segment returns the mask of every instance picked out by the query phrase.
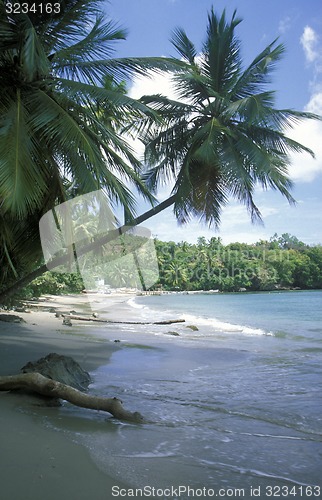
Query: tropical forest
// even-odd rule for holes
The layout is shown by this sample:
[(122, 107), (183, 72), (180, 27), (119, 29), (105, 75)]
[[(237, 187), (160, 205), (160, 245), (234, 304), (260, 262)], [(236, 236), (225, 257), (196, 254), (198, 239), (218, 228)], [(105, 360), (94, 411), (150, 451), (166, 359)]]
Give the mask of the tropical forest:
[[(47, 267), (44, 262), (39, 231), (39, 221), (48, 211), (78, 196), (100, 190), (113, 210), (123, 209), (124, 219), (114, 223), (110, 236), (104, 234), (99, 241), (91, 234), (92, 243), (104, 245), (123, 224), (134, 227), (171, 206), (179, 224), (187, 224), (194, 218), (216, 229), (220, 226), (222, 208), (233, 199), (243, 204), (253, 222), (262, 220), (262, 215), (254, 200), (254, 192), (257, 187), (275, 190), (293, 204), (292, 182), (288, 174), (291, 153), (304, 152), (313, 156), (313, 151), (288, 136), (287, 131), (301, 121), (321, 119), (313, 113), (275, 107), (275, 92), (270, 88), (272, 72), (283, 56), (286, 48), (276, 40), (272, 41), (246, 65), (242, 58), (242, 43), (237, 33), (241, 20), (235, 11), (232, 16), (210, 10), (201, 48), (193, 43), (183, 28), (174, 28), (171, 39), (174, 56), (168, 57), (117, 57), (116, 44), (127, 39), (127, 31), (105, 14), (100, 0), (59, 0), (51, 11), (42, 12), (32, 7), (34, 3), (26, 0), (23, 8), (11, 9), (10, 3), (0, 0), (0, 304), (34, 282), (40, 291)], [(321, 286), (321, 249), (298, 243), (294, 246), (277, 238), (251, 246), (237, 243), (224, 246), (217, 237), (207, 242), (201, 239), (195, 245), (156, 241), (160, 271), (159, 287), (174, 289), (262, 290), (273, 286), (310, 288)], [(133, 77), (148, 74), (171, 74), (176, 91), (176, 100), (160, 94), (145, 95), (138, 99), (131, 98), (127, 91)], [(159, 187), (165, 184), (173, 186), (170, 197), (160, 202), (158, 198)], [(144, 147), (143, 157), (137, 154), (130, 141), (136, 138)], [(144, 200), (151, 206), (145, 213), (138, 213), (138, 200)], [(79, 286), (77, 274), (70, 279), (72, 287)], [(69, 256), (76, 253), (72, 241), (69, 245)]]

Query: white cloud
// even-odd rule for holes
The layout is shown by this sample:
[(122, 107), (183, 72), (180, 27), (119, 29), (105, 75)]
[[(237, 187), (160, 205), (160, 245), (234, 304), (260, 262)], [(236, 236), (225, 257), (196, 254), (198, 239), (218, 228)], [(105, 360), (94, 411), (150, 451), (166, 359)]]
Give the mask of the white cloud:
[(306, 111), (317, 114), (321, 116), (322, 116), (322, 85), (321, 83), (321, 87), (319, 90), (319, 86), (316, 86), (316, 92), (312, 94), (310, 100), (307, 105), (306, 104), (305, 111)]
[(306, 26), (300, 39), (300, 42), (303, 48), (307, 63), (313, 66), (313, 81), (311, 82), (312, 92), (317, 92), (318, 88), (321, 90), (321, 82), (318, 81), (319, 77), (322, 72), (322, 43), (321, 38), (310, 26)]
[[(310, 148), (315, 154), (315, 159), (307, 154), (291, 154), (292, 164), (290, 170), (290, 175), (292, 179), (298, 182), (312, 182), (318, 175), (322, 173), (322, 144), (321, 140), (322, 134), (322, 121), (306, 120), (293, 129), (289, 136), (305, 146)], [(303, 48), (307, 62), (312, 64), (313, 72), (313, 81), (309, 84), (312, 94), (309, 101), (305, 107), (306, 111), (322, 116), (322, 85), (320, 81), (320, 75), (322, 71), (322, 57), (321, 42), (317, 34), (310, 26), (306, 26), (300, 39), (300, 42)]]
[(318, 37), (314, 30), (309, 26), (305, 26), (303, 33), (300, 40), (302, 46), (307, 60), (310, 63), (314, 62), (319, 56), (318, 47), (318, 41), (319, 43)]
[[(287, 135), (293, 139), (311, 149), (315, 153), (315, 158), (313, 158), (307, 153), (297, 153), (291, 154), (291, 159), (292, 163), (289, 172), (290, 176), (294, 181), (301, 182), (312, 182), (318, 175), (322, 173), (322, 121), (312, 120), (305, 120), (294, 128), (292, 132)], [(322, 93), (313, 94), (305, 109), (306, 110), (318, 114), (322, 116)]]
[(287, 16), (279, 22), (279, 26), (278, 28), (280, 33), (284, 34), (285, 33), (290, 29), (291, 25), (291, 21), (292, 21), (290, 17), (288, 16)]
[(158, 74), (151, 72), (147, 72), (147, 76), (136, 77), (129, 91), (129, 95), (133, 98), (138, 99), (144, 95), (162, 94), (171, 98), (175, 98), (174, 86), (171, 81), (171, 74), (167, 73), (162, 73)]
[[(322, 121), (310, 120), (305, 120), (294, 128), (292, 132), (288, 134), (291, 138), (311, 149), (315, 155), (314, 159), (308, 154), (291, 154), (292, 165), (289, 172), (292, 179), (298, 182), (311, 182), (317, 178), (322, 172)], [(322, 116), (322, 84), (320, 80), (320, 75), (322, 71), (322, 52), (321, 41), (317, 34), (310, 26), (306, 26), (300, 39), (300, 42), (303, 48), (307, 62), (312, 64), (313, 74), (313, 79), (310, 83), (311, 97), (304, 110), (318, 115)]]
[[(151, 71), (147, 71), (146, 76), (137, 76), (134, 80), (130, 89), (128, 93), (131, 98), (138, 99), (145, 95), (161, 94), (170, 98), (175, 99), (174, 87), (171, 81), (171, 74), (167, 73), (163, 73), (157, 74)], [(136, 152), (139, 157), (142, 158), (144, 154), (144, 147), (142, 142), (137, 139), (128, 139), (131, 146)]]

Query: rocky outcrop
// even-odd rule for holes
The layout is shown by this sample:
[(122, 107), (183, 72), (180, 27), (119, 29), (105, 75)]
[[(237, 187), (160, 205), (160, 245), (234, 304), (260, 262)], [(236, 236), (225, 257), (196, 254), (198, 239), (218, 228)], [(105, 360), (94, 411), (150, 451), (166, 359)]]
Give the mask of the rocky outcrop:
[(21, 323), (25, 322), (22, 317), (12, 314), (0, 314), (0, 321), (15, 323)]
[(55, 353), (51, 353), (46, 356), (34, 362), (29, 362), (20, 370), (24, 373), (33, 373), (31, 372), (39, 373), (48, 378), (72, 387), (81, 391), (86, 391), (91, 381), (89, 373), (82, 369), (78, 363), (73, 358)]

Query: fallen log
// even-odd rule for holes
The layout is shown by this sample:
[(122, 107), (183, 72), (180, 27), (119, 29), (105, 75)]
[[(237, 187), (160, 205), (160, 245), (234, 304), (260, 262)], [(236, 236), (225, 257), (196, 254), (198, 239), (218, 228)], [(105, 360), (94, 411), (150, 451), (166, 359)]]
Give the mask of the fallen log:
[(151, 324), (162, 325), (166, 325), (176, 323), (180, 323), (185, 322), (185, 319), (176, 319), (172, 320), (165, 320), (151, 323)]
[(12, 314), (0, 314), (0, 321), (15, 323), (24, 323), (25, 321), (20, 316)]
[(161, 325), (166, 325), (176, 323), (180, 323), (185, 322), (185, 319), (180, 319), (166, 320), (154, 322), (146, 322), (124, 321), (97, 319), (99, 318), (81, 316), (70, 314), (71, 315), (66, 315), (62, 314), (62, 317), (66, 317), (71, 319), (83, 321), (88, 321), (104, 323), (117, 324), (131, 324), (146, 325), (150, 324)]
[(144, 420), (141, 414), (137, 412), (131, 412), (123, 408), (122, 401), (116, 398), (105, 398), (87, 394), (64, 384), (48, 378), (38, 373), (25, 373), (17, 375), (0, 377), (0, 391), (8, 391), (20, 389), (32, 391), (41, 395), (53, 398), (62, 399), (80, 407), (108, 412), (116, 418), (122, 420), (139, 423), (142, 423)]

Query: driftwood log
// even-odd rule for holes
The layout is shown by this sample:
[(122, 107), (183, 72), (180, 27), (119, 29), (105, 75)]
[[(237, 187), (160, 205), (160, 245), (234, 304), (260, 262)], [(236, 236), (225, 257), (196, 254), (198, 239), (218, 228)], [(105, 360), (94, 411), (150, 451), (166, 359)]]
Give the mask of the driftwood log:
[(20, 389), (28, 390), (48, 397), (62, 399), (80, 407), (108, 412), (116, 418), (122, 420), (141, 423), (145, 420), (139, 412), (131, 412), (124, 409), (122, 401), (116, 398), (105, 398), (87, 394), (80, 391), (69, 386), (46, 377), (38, 373), (25, 373), (17, 375), (0, 377), (0, 391), (8, 391)]
[(67, 315), (65, 314), (60, 315), (65, 318), (68, 318), (76, 320), (87, 321), (98, 322), (102, 323), (123, 324), (134, 324), (143, 325), (147, 324), (162, 325), (166, 325), (176, 323), (181, 323), (185, 322), (185, 319), (180, 319), (166, 320), (154, 322), (144, 322), (124, 321), (120, 321), (108, 320), (100, 319), (93, 317), (89, 317), (70, 314)]

